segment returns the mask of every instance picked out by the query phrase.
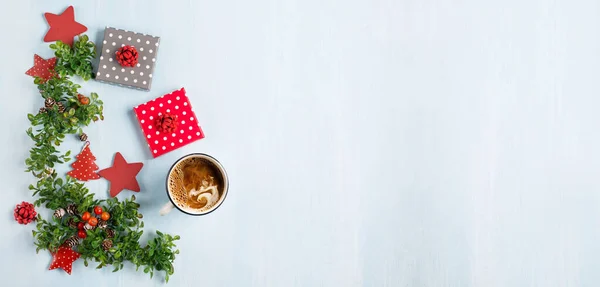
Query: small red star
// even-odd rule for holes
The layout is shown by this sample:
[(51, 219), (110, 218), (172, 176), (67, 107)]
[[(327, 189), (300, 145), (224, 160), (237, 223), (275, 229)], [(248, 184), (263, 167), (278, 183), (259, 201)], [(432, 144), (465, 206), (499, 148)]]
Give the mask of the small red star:
[(54, 70), (56, 63), (56, 58), (51, 58), (46, 60), (40, 57), (39, 55), (35, 54), (34, 57), (34, 66), (27, 71), (26, 74), (33, 77), (39, 77), (47, 81), (55, 75)]
[(60, 246), (57, 252), (53, 254), (53, 259), (51, 264), (49, 270), (52, 270), (58, 268), (62, 269), (70, 275), (72, 270), (72, 263), (78, 259), (82, 255), (68, 247)]
[(44, 15), (50, 27), (44, 38), (44, 42), (53, 42), (59, 40), (71, 46), (74, 40), (74, 37), (86, 31), (87, 31), (87, 27), (75, 21), (74, 14), (74, 10), (73, 6), (69, 6), (62, 14), (58, 15), (50, 13), (45, 13)]
[(110, 181), (110, 196), (114, 197), (119, 194), (122, 190), (126, 189), (137, 192), (140, 192), (140, 187), (137, 181), (136, 176), (144, 165), (140, 162), (136, 163), (127, 163), (121, 153), (117, 152), (115, 156), (113, 166), (98, 172), (99, 175)]

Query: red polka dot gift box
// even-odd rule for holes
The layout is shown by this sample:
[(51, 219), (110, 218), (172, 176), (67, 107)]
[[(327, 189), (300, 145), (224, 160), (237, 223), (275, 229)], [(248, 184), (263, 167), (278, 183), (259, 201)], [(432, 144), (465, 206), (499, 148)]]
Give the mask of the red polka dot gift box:
[(198, 122), (195, 114), (186, 93), (185, 88), (181, 89), (134, 107), (135, 114), (148, 144), (151, 154), (155, 158), (196, 141), (204, 138), (204, 134)]

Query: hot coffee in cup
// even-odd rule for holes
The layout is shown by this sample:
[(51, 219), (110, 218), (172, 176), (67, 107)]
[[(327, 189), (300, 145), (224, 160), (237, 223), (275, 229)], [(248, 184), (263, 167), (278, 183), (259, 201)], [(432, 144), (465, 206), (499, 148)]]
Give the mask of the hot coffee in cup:
[(160, 213), (164, 215), (171, 211), (174, 206), (183, 212), (192, 215), (201, 215), (209, 213), (219, 207), (226, 197), (228, 189), (228, 180), (226, 172), (220, 163), (212, 157), (205, 154), (190, 154), (180, 159), (172, 166), (167, 177), (167, 193), (171, 202), (164, 206)]

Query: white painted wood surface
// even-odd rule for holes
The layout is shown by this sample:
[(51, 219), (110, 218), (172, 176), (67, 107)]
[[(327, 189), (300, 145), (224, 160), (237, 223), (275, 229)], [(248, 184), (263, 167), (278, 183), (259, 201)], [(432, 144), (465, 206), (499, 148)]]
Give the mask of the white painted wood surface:
[[(12, 221), (12, 209), (17, 202), (31, 200), (27, 187), (34, 179), (22, 171), (31, 143), (23, 131), (29, 126), (25, 115), (43, 105), (25, 71), (31, 66), (34, 52), (48, 58), (52, 53), (42, 41), (46, 28), (43, 12), (59, 13), (70, 4), (75, 4), (77, 20), (88, 26), (90, 36), (98, 42), (105, 25), (161, 36), (162, 44), (152, 90), (148, 93), (92, 82), (83, 84), (83, 92), (98, 92), (106, 104), (106, 121), (87, 129), (99, 167), (106, 167), (118, 150), (129, 160), (146, 163), (139, 177), (143, 190), (138, 196), (145, 214), (146, 233), (156, 229), (182, 235), (172, 286), (597, 286), (600, 280), (598, 216), (600, 157), (598, 68), (600, 64), (599, 20), (600, 2), (588, 0), (572, 1), (387, 0), (127, 1), (108, 0), (66, 1), (23, 0), (6, 2), (0, 12), (2, 68), (0, 72), (2, 133), (0, 143), (2, 217), (0, 221), (0, 274), (5, 286), (162, 286), (161, 278), (152, 279), (128, 266), (124, 272), (98, 271), (76, 262), (71, 277), (60, 271), (48, 271), (50, 254), (35, 254), (30, 229)], [(222, 161), (232, 178), (229, 197), (218, 211), (200, 219), (177, 213), (162, 218), (156, 214), (166, 199), (164, 181), (168, 167), (179, 157), (192, 152), (207, 152)], [(184, 86), (188, 90), (207, 138), (157, 159), (151, 159), (133, 117), (131, 107)], [(98, 196), (106, 196), (107, 182), (100, 180), (88, 185)], [(81, 144), (72, 138), (64, 147), (77, 150)]]

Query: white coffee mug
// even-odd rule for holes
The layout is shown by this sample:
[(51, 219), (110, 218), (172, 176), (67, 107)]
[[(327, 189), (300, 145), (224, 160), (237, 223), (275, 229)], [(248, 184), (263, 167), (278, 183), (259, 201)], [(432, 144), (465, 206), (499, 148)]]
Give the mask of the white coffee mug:
[[(215, 210), (222, 204), (226, 197), (228, 192), (229, 182), (227, 174), (221, 163), (213, 157), (209, 155), (201, 153), (193, 153), (185, 156), (176, 161), (169, 170), (166, 180), (166, 189), (167, 195), (170, 201), (163, 206), (160, 211), (160, 215), (165, 215), (171, 212), (175, 208), (186, 214), (197, 216), (208, 214)], [(205, 209), (195, 209), (181, 205), (178, 205), (173, 198), (170, 188), (169, 179), (170, 179), (175, 167), (182, 162), (191, 158), (200, 158), (209, 162), (216, 168), (223, 181), (222, 193), (213, 205)], [(211, 194), (211, 189), (215, 187), (209, 187), (205, 190), (198, 191), (200, 197), (205, 197), (210, 202), (212, 196), (214, 196), (214, 190)]]

